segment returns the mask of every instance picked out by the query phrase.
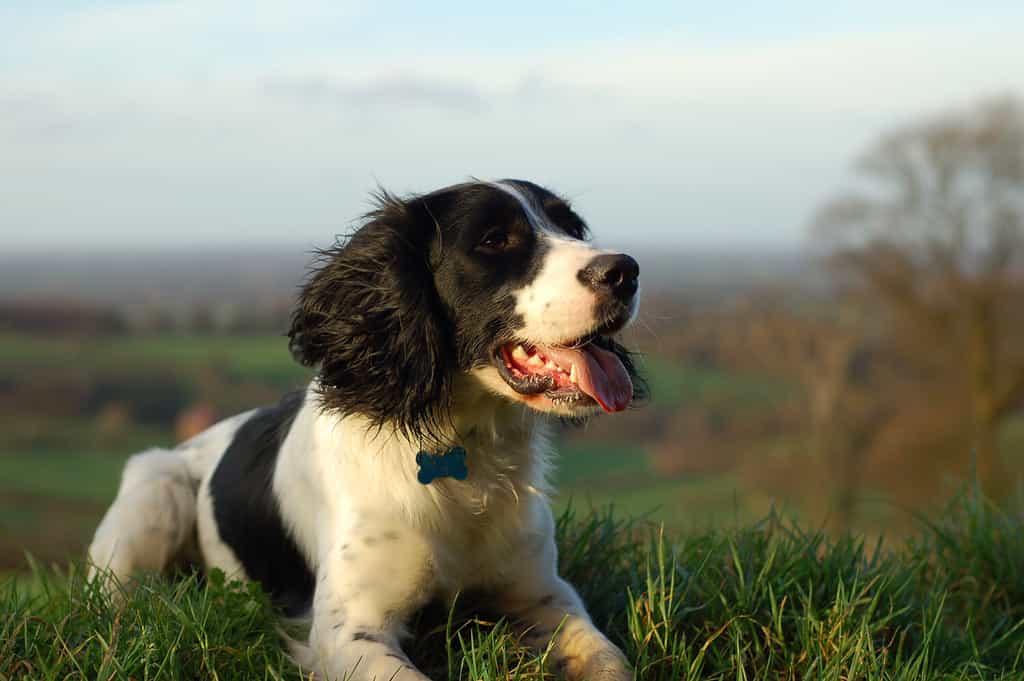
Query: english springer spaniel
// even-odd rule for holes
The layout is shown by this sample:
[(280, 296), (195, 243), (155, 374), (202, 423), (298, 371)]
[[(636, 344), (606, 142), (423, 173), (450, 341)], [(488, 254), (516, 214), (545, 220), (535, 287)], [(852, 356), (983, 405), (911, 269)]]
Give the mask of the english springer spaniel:
[(275, 405), (231, 417), (172, 450), (151, 449), (128, 459), (116, 499), (97, 530), (89, 552), (93, 573), (110, 588), (138, 570), (163, 570), (184, 553), (231, 576), (256, 580), (287, 615), (311, 617), (309, 643), (291, 645), (298, 663), (326, 679), (426, 680), (399, 647), (405, 622), (429, 600), (467, 590), (487, 594), (488, 605), (522, 627), (526, 644), (550, 650), (549, 657), (570, 680), (621, 681), (634, 677), (622, 653), (593, 625), (576, 591), (558, 575), (553, 516), (548, 504), (548, 433), (551, 416), (576, 420), (626, 409), (634, 397), (635, 371), (631, 355), (612, 337), (637, 315), (639, 266), (630, 256), (598, 250), (586, 242), (587, 227), (566, 201), (534, 183), (510, 180), (466, 183), (403, 199), (386, 194), (348, 241), (327, 251), (303, 288), (291, 320), (290, 347), (301, 363), (318, 368), (312, 384)]

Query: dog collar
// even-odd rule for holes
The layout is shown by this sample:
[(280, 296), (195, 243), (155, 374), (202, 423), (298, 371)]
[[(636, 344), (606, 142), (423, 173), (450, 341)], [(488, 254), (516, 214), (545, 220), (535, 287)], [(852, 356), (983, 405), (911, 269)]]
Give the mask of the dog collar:
[(420, 483), (426, 485), (439, 478), (450, 477), (456, 480), (465, 480), (468, 476), (468, 468), (466, 464), (467, 452), (460, 446), (455, 446), (440, 454), (434, 454), (421, 450), (416, 456), (416, 462), (419, 467), (417, 478)]

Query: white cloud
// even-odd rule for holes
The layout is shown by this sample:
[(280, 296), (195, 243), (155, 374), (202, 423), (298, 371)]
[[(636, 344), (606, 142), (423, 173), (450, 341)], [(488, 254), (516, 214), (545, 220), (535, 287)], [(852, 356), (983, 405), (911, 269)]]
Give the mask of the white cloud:
[[(854, 155), (881, 130), (907, 119), (993, 92), (1024, 89), (1024, 52), (1012, 27), (974, 26), (713, 46), (678, 32), (642, 40), (576, 44), (529, 54), (393, 54), (321, 49), (310, 52), (278, 51), (199, 72), (148, 53), (198, 31), (203, 35), (180, 48), (213, 43), (237, 13), (238, 3), (219, 1), (202, 14), (161, 1), (125, 13), (100, 11), (40, 33), (39, 50), (62, 40), (80, 50), (140, 52), (138, 64), (102, 74), (54, 61), (0, 80), (0, 172), (11, 179), (0, 191), (0, 224), (9, 243), (38, 244), (68, 240), (149, 244), (171, 240), (232, 242), (239, 236), (268, 242), (290, 237), (319, 242), (363, 209), (363, 193), (377, 181), (399, 190), (424, 190), (471, 175), (533, 177), (573, 195), (605, 240), (677, 238), (679, 244), (798, 239), (815, 204), (833, 187)], [(274, 4), (261, 2), (240, 20), (245, 31), (308, 26)]]

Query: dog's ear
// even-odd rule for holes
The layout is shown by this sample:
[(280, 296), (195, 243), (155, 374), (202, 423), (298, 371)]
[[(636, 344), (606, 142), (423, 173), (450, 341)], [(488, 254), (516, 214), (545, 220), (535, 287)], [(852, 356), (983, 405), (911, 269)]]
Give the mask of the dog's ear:
[(436, 434), (448, 418), (455, 359), (451, 329), (436, 290), (430, 266), (430, 249), (438, 228), (423, 197), (404, 201), (382, 192), (377, 209), (366, 216), (367, 222), (345, 243), (321, 252), (320, 263), (304, 286), (290, 323), (290, 347), (297, 360), (308, 366), (319, 366), (320, 389), (324, 407), (346, 413), (362, 413), (379, 427), (391, 422), (407, 435), (422, 441)]

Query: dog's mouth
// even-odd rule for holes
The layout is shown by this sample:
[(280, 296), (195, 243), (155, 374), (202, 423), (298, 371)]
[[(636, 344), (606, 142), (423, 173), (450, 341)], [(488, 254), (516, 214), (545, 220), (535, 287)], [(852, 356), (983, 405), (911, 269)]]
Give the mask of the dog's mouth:
[(568, 406), (583, 406), (595, 402), (607, 413), (623, 411), (633, 399), (633, 385), (629, 374), (619, 357), (613, 352), (600, 346), (602, 337), (597, 334), (590, 335), (555, 345), (548, 345), (517, 340), (499, 346), (495, 353), (496, 364), (501, 376), (512, 389), (523, 395), (543, 395), (556, 404)]

